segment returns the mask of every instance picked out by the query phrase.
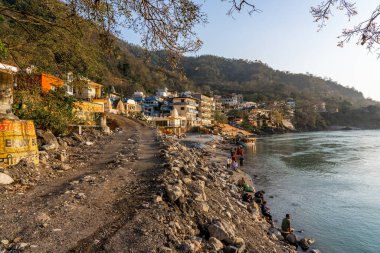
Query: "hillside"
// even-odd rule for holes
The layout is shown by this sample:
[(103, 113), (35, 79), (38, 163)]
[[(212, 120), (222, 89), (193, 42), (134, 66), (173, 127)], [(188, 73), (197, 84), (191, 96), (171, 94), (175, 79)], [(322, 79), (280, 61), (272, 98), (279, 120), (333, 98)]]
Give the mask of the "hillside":
[(259, 61), (251, 61), (239, 59), (229, 59), (208, 55), (197, 57), (185, 57), (183, 61), (185, 74), (197, 85), (206, 90), (217, 90), (226, 94), (233, 92), (244, 94), (247, 100), (263, 101), (268, 100), (292, 98), (306, 98), (310, 101), (317, 102), (335, 102), (346, 100), (358, 107), (367, 106), (375, 102), (364, 98), (362, 93), (352, 88), (345, 87), (331, 80), (327, 80), (311, 75), (297, 74), (275, 70), (267, 65)]
[[(208, 55), (196, 57), (183, 57), (179, 65), (179, 70), (174, 70), (169, 67), (166, 53), (161, 51), (149, 52), (137, 46), (131, 45), (113, 36), (105, 36), (94, 24), (72, 15), (67, 7), (59, 1), (49, 1), (38, 4), (34, 1), (24, 1), (0, 0), (0, 4), (12, 8), (20, 13), (27, 13), (35, 18), (42, 17), (55, 23), (54, 25), (44, 22), (20, 22), (4, 15), (0, 17), (0, 46), (5, 44), (8, 52), (0, 51), (0, 60), (6, 63), (15, 64), (23, 68), (33, 65), (44, 71), (60, 76), (70, 71), (101, 83), (107, 87), (111, 85), (115, 86), (118, 91), (127, 96), (136, 90), (142, 90), (149, 94), (159, 87), (166, 87), (180, 91), (189, 90), (196, 90), (216, 94), (243, 93), (246, 101), (267, 102), (292, 98), (297, 101), (297, 111), (296, 120), (300, 129), (316, 129), (332, 124), (338, 124), (346, 122), (351, 112), (357, 115), (360, 108), (368, 108), (361, 111), (365, 114), (370, 113), (371, 122), (371, 127), (377, 126), (377, 113), (372, 113), (380, 103), (364, 98), (362, 93), (353, 88), (345, 87), (331, 80), (324, 79), (310, 74), (297, 74), (276, 70), (259, 61), (251, 61), (239, 59), (230, 59)], [(330, 115), (321, 115), (315, 112), (315, 106), (325, 103), (327, 112), (334, 113), (338, 110), (342, 115), (336, 119)], [(367, 106), (373, 106), (370, 111)]]
[[(82, 75), (107, 86), (112, 85), (118, 86), (120, 91), (127, 95), (137, 89), (141, 89), (147, 92), (153, 92), (155, 88), (165, 86), (176, 87), (181, 86), (185, 88), (191, 88), (191, 83), (181, 80), (180, 75), (163, 69), (159, 69), (152, 65), (146, 63), (143, 57), (137, 58), (130, 53), (125, 43), (121, 41), (112, 35), (105, 36), (95, 25), (77, 16), (73, 16), (67, 7), (60, 1), (26, 1), (0, 0), (0, 6), (4, 6), (13, 10), (12, 14), (21, 12), (20, 16), (13, 19), (11, 15), (7, 16), (0, 13), (0, 43), (8, 49), (4, 56), (0, 53), (0, 61), (25, 68), (34, 65), (41, 71), (45, 71), (60, 76), (70, 71), (78, 75)], [(32, 21), (24, 20), (25, 16), (32, 17)], [(40, 21), (38, 17), (43, 17), (45, 21)]]

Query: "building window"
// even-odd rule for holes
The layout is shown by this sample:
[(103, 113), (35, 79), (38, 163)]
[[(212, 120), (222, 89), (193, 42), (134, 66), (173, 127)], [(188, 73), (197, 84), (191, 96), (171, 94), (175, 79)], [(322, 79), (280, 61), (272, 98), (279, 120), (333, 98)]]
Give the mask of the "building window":
[(185, 107), (181, 107), (181, 110), (185, 110)]
[(181, 99), (181, 102), (184, 103), (185, 101), (185, 99)]

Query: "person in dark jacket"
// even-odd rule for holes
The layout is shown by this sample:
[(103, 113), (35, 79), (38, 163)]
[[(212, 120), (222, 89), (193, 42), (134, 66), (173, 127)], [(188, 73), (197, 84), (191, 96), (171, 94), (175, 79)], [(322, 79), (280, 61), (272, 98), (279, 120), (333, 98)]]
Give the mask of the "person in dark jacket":
[(265, 218), (270, 224), (273, 224), (271, 212), (270, 214), (270, 208), (266, 206), (267, 202), (265, 201), (264, 200), (261, 206), (261, 210), (262, 214)]

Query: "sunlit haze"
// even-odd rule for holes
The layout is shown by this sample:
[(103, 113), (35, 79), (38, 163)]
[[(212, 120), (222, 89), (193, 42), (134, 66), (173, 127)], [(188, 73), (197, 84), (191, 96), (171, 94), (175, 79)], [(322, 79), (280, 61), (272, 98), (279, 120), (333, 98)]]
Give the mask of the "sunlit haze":
[[(365, 47), (357, 45), (355, 40), (341, 48), (337, 46), (339, 36), (343, 28), (350, 28), (355, 24), (369, 17), (378, 4), (376, 0), (358, 1), (357, 5), (359, 14), (350, 21), (343, 13), (335, 12), (333, 17), (322, 30), (318, 32), (318, 27), (310, 13), (310, 7), (319, 4), (321, 0), (306, 1), (292, 0), (276, 0), (264, 1), (257, 0), (253, 1), (262, 12), (249, 16), (246, 12), (241, 14), (235, 13), (234, 17), (226, 16), (229, 6), (228, 2), (212, 1), (204, 3), (203, 10), (208, 14), (208, 24), (198, 27), (197, 32), (204, 43), (203, 48), (194, 55), (210, 54), (230, 58), (237, 58), (262, 61), (275, 69), (297, 73), (310, 73), (317, 76), (328, 77), (345, 86), (354, 87), (358, 90), (363, 92), (364, 96), (380, 101), (380, 75), (376, 74), (380, 66), (380, 61), (375, 53), (369, 53)], [(122, 32), (122, 38), (132, 43), (139, 44), (139, 38), (127, 31)]]

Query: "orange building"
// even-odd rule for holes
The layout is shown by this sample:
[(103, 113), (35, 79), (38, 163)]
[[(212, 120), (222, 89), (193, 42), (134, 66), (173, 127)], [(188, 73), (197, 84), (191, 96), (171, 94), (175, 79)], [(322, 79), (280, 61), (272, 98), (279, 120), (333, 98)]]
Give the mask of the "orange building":
[(55, 90), (64, 86), (64, 81), (61, 79), (52, 75), (45, 73), (40, 73), (42, 74), (22, 75), (18, 75), (17, 78), (17, 89), (21, 90), (24, 89), (30, 89), (31, 87), (40, 86), (43, 92), (48, 92), (51, 90)]
[(55, 90), (58, 88), (59, 88), (63, 87), (64, 83), (65, 82), (61, 79), (52, 75), (44, 73), (41, 74), (37, 76), (40, 86), (41, 84), (42, 91), (47, 92), (48, 92), (51, 90)]

